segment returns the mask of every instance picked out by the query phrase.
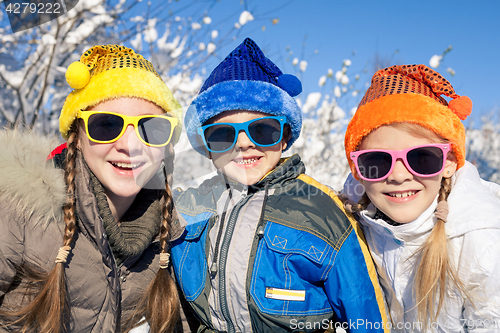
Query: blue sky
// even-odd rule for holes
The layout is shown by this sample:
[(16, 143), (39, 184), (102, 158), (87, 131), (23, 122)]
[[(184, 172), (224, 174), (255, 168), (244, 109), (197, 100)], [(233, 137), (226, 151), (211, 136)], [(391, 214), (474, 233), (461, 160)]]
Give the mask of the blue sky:
[[(437, 70), (451, 82), (458, 94), (470, 96), (474, 104), (472, 118), (479, 120), (478, 116), (500, 111), (500, 21), (498, 17), (500, 1), (429, 0), (419, 1), (375, 1), (297, 0), (290, 1), (278, 0), (221, 0), (209, 14), (214, 22), (231, 18), (235, 21), (242, 10), (248, 9), (256, 18), (246, 26), (239, 38), (224, 49), (216, 50), (221, 60), (247, 36), (255, 40), (272, 60), (285, 72), (294, 73), (295, 69), (288, 60), (287, 45), (293, 52), (292, 57), (304, 58), (308, 63), (307, 69), (301, 76), (305, 92), (321, 91), (317, 80), (331, 68), (335, 71), (340, 69), (343, 59), (351, 59), (352, 65), (349, 71), (352, 75), (366, 69), (367, 73), (362, 79), (368, 82), (373, 73), (375, 59), (381, 59), (386, 65), (420, 63), (428, 65), (433, 54), (440, 54), (451, 45), (453, 50), (447, 54)], [(208, 5), (210, 1), (198, 1), (200, 8)], [(449, 66), (455, 71), (454, 77), (445, 71)], [(276, 25), (270, 22), (275, 18), (280, 19)], [(207, 63), (207, 69), (211, 70), (213, 65)]]

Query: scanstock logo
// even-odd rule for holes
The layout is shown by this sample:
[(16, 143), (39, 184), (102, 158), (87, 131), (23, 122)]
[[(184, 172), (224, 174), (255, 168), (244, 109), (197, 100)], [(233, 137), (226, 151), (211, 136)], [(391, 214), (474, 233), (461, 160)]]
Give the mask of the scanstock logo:
[(65, 14), (77, 5), (78, 0), (6, 0), (2, 1), (10, 23), (11, 28), (14, 33), (35, 27), (55, 19), (60, 16)]

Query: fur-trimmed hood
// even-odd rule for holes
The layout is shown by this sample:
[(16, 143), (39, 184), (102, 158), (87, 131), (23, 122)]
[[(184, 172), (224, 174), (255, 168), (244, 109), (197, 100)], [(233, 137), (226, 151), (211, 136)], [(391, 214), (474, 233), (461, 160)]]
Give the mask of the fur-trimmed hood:
[(23, 220), (30, 220), (36, 225), (40, 224), (46, 227), (51, 219), (62, 220), (62, 209), (66, 196), (66, 188), (63, 171), (54, 167), (53, 163), (46, 160), (52, 149), (61, 143), (54, 137), (48, 137), (28, 131), (10, 130), (0, 130), (0, 168), (1, 172), (0, 183), (0, 200), (7, 204), (21, 216)]
[[(63, 170), (53, 166), (52, 160), (47, 162), (47, 157), (59, 143), (57, 139), (43, 136), (28, 132), (0, 130), (0, 300), (0, 310), (10, 310), (26, 304), (22, 288), (26, 282), (22, 277), (18, 287), (15, 278), (19, 271), (19, 267), (34, 267), (48, 273), (52, 270), (60, 247), (63, 243), (64, 221), (62, 209), (66, 199), (66, 189)], [(94, 333), (119, 331), (120, 316), (125, 319), (131, 315), (131, 306), (151, 282), (159, 269), (159, 249), (158, 242), (152, 242), (142, 253), (127, 257), (118, 268), (100, 215), (97, 201), (90, 185), (89, 173), (85, 172), (82, 159), (77, 159), (77, 171), (75, 181), (77, 197), (77, 232), (73, 238), (71, 252), (64, 266), (67, 295), (71, 310), (71, 315), (64, 328), (67, 332)]]

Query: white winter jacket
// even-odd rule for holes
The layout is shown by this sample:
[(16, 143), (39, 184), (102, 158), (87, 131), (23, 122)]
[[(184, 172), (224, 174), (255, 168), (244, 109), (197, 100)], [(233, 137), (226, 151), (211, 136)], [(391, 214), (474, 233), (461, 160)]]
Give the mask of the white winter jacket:
[[(414, 254), (427, 238), (436, 221), (434, 214), (437, 203), (437, 199), (416, 221), (400, 226), (392, 226), (380, 219), (373, 219), (376, 211), (373, 204), (360, 214), (360, 220), (384, 290), (391, 318), (394, 332), (500, 332), (500, 186), (480, 179), (477, 169), (467, 161), (464, 166), (456, 172), (452, 179), (452, 188), (448, 201), (450, 210), (445, 228), (449, 242), (448, 248), (453, 262), (458, 268), (458, 273), (468, 293), (473, 296), (473, 304), (461, 296), (456, 289), (448, 291), (443, 308), (436, 323), (432, 323), (430, 331), (423, 330), (417, 321), (416, 303), (414, 299), (413, 284), (415, 266), (418, 259)], [(361, 184), (350, 175), (345, 184), (343, 192), (353, 201), (359, 199)]]

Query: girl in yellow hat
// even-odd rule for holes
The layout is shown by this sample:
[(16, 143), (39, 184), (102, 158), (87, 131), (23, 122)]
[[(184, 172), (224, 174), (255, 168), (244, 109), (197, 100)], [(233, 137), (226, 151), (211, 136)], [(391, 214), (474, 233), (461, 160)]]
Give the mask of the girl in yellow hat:
[[(470, 114), (473, 105), (468, 97), (457, 95), (449, 82), (438, 73), (423, 65), (404, 65), (387, 68), (376, 72), (368, 89), (346, 131), (345, 147), (352, 174), (344, 186), (344, 194), (352, 200), (362, 194), (358, 204), (346, 204), (359, 216), (385, 294), (394, 332), (498, 332), (500, 325), (500, 262), (498, 255), (500, 248), (500, 202), (496, 196), (498, 185), (482, 181), (475, 167), (465, 160), (465, 128), (461, 122)], [(441, 95), (452, 98), (448, 103)]]
[(53, 151), (46, 162), (51, 143), (49, 139), (26, 133), (2, 131), (0, 135), (0, 148), (2, 176), (0, 182), (0, 320), (2, 328), (12, 331), (63, 332), (106, 332), (125, 331), (145, 320), (149, 322), (152, 332), (171, 332), (178, 320), (179, 303), (175, 285), (169, 274), (169, 256), (167, 242), (178, 237), (183, 230), (172, 218), (172, 199), (168, 179), (173, 169), (173, 145), (178, 139), (182, 111), (177, 101), (149, 62), (131, 49), (116, 45), (93, 46), (81, 56), (81, 61), (71, 64), (66, 73), (67, 81), (74, 90), (67, 97), (60, 116), (60, 132), (67, 142)]

